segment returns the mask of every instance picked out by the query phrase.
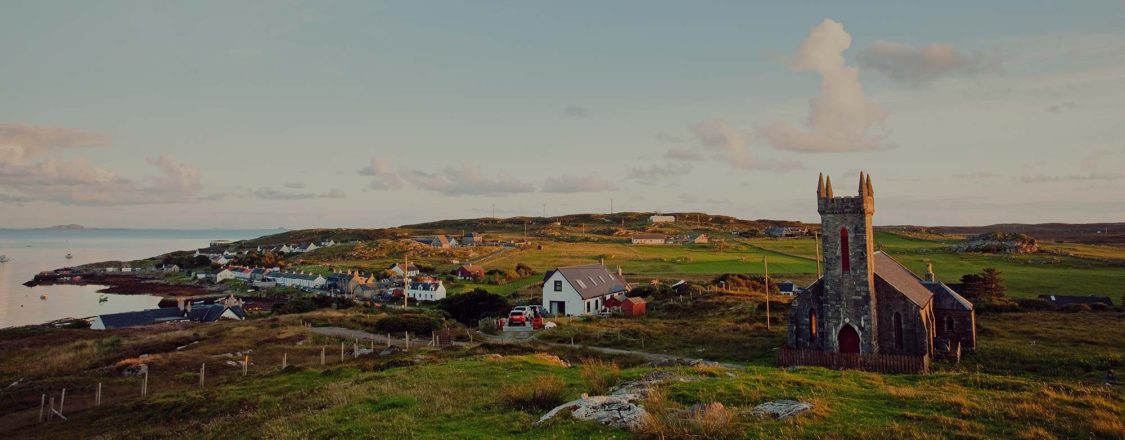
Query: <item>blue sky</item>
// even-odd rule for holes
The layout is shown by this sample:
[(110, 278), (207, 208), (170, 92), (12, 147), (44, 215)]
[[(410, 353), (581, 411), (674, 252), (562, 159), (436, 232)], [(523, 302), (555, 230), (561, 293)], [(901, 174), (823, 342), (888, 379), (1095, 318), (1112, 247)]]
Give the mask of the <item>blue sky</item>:
[(617, 210), (713, 212), (743, 217), (816, 220), (813, 196), (817, 172), (830, 173), (842, 192), (851, 191), (860, 170), (872, 173), (877, 197), (876, 224), (959, 224), (1120, 221), (1125, 215), (1125, 105), (1125, 6), (1120, 2), (1090, 2), (1061, 6), (1045, 2), (956, 2), (927, 5), (890, 3), (610, 2), (6, 2), (0, 21), (0, 211), (0, 228), (67, 223), (122, 227), (290, 227), (381, 226), (446, 218), (509, 215), (607, 212), (611, 198)]

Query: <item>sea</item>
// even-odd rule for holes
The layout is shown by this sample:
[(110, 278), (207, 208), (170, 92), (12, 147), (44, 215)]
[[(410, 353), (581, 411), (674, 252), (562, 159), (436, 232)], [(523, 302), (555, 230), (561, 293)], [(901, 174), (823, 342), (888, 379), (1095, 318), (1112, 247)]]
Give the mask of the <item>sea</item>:
[[(28, 287), (22, 285), (41, 271), (111, 260), (128, 261), (150, 257), (178, 250), (189, 250), (205, 247), (213, 240), (243, 240), (281, 232), (281, 230), (175, 230), (97, 229), (56, 230), (52, 229), (0, 229), (0, 255), (5, 255), (9, 261), (0, 264), (0, 328), (39, 324), (66, 318), (86, 318), (101, 314), (141, 310), (155, 307), (161, 298), (151, 295), (127, 295), (107, 294), (108, 301), (101, 302), (97, 291), (105, 286), (89, 285), (85, 286), (63, 285)], [(64, 258), (69, 253), (73, 255), (72, 259)]]

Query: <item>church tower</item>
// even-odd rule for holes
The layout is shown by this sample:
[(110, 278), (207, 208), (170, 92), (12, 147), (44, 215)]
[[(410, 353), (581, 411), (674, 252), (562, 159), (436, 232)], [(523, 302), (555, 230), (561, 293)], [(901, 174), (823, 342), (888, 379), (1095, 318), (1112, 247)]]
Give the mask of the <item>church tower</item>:
[(825, 337), (819, 340), (822, 350), (830, 351), (872, 353), (878, 352), (877, 307), (874, 278), (872, 217), (874, 213), (873, 191), (870, 176), (860, 172), (858, 196), (834, 196), (831, 179), (821, 175), (817, 190), (817, 200), (822, 229), (821, 252), (823, 256), (823, 279), (822, 314), (819, 326)]

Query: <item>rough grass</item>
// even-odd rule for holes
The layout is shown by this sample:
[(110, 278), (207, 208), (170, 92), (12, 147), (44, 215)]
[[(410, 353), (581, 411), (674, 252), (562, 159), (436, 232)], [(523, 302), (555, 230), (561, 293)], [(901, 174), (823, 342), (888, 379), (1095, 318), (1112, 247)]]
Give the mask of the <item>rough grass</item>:
[(529, 412), (545, 412), (565, 402), (566, 384), (555, 376), (551, 375), (542, 375), (529, 382), (504, 385), (500, 390), (501, 401), (509, 408)]
[(591, 395), (605, 395), (611, 388), (619, 383), (621, 379), (621, 374), (620, 369), (616, 362), (612, 361), (608, 361), (598, 358), (587, 357), (582, 359), (578, 366), (579, 372)]

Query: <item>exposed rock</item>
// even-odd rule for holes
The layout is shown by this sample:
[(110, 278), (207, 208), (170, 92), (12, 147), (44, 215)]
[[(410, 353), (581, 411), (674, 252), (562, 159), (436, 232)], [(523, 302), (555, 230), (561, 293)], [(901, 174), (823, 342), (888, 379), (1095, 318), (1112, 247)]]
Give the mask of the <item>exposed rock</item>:
[(632, 430), (637, 430), (644, 424), (648, 416), (647, 411), (641, 406), (633, 403), (642, 398), (635, 394), (626, 394), (622, 395), (598, 396), (584, 396), (580, 399), (568, 402), (553, 409), (540, 418), (537, 424), (541, 424), (565, 411), (570, 411), (571, 416), (580, 420), (594, 421), (607, 426)]
[(960, 244), (953, 247), (954, 252), (1006, 253), (1013, 253), (1017, 254), (1028, 253), (1034, 253), (1039, 250), (1037, 239), (1024, 234), (1014, 233), (990, 232), (970, 237)]
[(771, 417), (779, 419), (786, 419), (811, 410), (814, 406), (809, 403), (792, 400), (777, 400), (760, 404), (748, 412), (752, 415), (762, 417)]
[(721, 367), (720, 363), (698, 359), (675, 358), (668, 358), (650, 362), (649, 365), (653, 367), (665, 367), (688, 366), (698, 366), (717, 367)]
[(143, 363), (129, 365), (123, 368), (121, 372), (122, 376), (131, 377), (136, 377), (145, 375), (148, 371), (148, 365)]
[(379, 356), (388, 356), (402, 351), (401, 349), (396, 346), (391, 346), (386, 348), (379, 352)]

